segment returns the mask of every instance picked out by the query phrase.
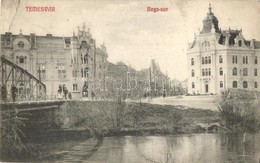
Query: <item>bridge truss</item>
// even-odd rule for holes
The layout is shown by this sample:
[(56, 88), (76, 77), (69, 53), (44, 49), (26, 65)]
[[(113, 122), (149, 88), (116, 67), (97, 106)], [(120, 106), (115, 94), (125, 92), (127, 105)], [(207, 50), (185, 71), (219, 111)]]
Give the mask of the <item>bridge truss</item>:
[(46, 98), (46, 86), (41, 81), (21, 67), (11, 61), (7, 59), (3, 56), (1, 56), (1, 78), (0, 76), (1, 82), (1, 101), (3, 102), (16, 101), (30, 101), (45, 100)]

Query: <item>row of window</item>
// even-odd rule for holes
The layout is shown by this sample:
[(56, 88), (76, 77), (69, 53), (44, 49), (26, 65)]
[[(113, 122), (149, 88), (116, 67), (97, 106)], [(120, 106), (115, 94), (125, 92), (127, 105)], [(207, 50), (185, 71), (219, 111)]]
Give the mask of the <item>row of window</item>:
[[(208, 56), (204, 57), (202, 57), (202, 61), (201, 59), (202, 64), (211, 64), (211, 58), (210, 56), (206, 57)], [(238, 58), (237, 55), (233, 55), (232, 59), (232, 63), (235, 64), (239, 63), (238, 62)], [(243, 64), (248, 64), (248, 56), (243, 56)], [(223, 63), (223, 58), (221, 54), (219, 57), (219, 63)], [(254, 64), (258, 64), (258, 59), (255, 55)], [(191, 65), (194, 65), (195, 61), (194, 63), (194, 58), (191, 58)]]
[[(238, 88), (238, 82), (237, 81), (233, 81), (232, 83), (232, 87), (234, 88)], [(248, 82), (247, 81), (243, 81), (243, 88), (248, 88)], [(220, 81), (220, 88), (223, 88), (224, 86), (224, 85), (223, 81)], [(258, 84), (255, 80), (254, 84), (254, 88), (258, 88)], [(192, 83), (192, 87), (194, 90), (195, 86), (195, 84), (193, 81)]]
[(17, 63), (22, 64), (27, 64), (27, 56), (16, 56), (16, 63), (19, 64)]
[[(234, 88), (238, 88), (238, 82), (237, 81), (233, 81), (232, 84), (233, 89)], [(243, 81), (243, 88), (248, 88), (248, 82), (247, 81)], [(254, 84), (254, 88), (258, 88), (258, 84), (255, 80)]]
[[(209, 68), (205, 68), (207, 69), (202, 69), (202, 76), (211, 76), (211, 69)], [(233, 76), (237, 76), (238, 74), (238, 70), (235, 66), (235, 68), (233, 68), (232, 73)], [(243, 68), (243, 76), (248, 76), (248, 70), (247, 68)], [(219, 75), (221, 75), (222, 77), (223, 73), (223, 68), (220, 68), (219, 71)], [(254, 69), (254, 76), (258, 76), (258, 70), (256, 69)], [(191, 72), (191, 76), (193, 77), (195, 76), (195, 72), (192, 68)]]
[[(235, 68), (233, 68), (232, 73), (233, 76), (237, 76), (238, 74), (238, 70), (235, 66)], [(247, 68), (243, 68), (243, 76), (248, 76), (248, 69)], [(258, 70), (256, 69), (254, 69), (254, 76), (258, 76)]]

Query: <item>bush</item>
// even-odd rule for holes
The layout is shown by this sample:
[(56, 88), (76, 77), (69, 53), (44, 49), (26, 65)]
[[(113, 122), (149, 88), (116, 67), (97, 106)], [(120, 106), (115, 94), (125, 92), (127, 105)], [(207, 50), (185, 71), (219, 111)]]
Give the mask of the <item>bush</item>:
[(25, 134), (23, 133), (22, 129), (25, 125), (24, 123), (26, 119), (18, 115), (18, 113), (12, 107), (12, 109), (4, 111), (1, 112), (1, 116), (0, 127), (1, 136), (0, 141), (1, 139), (0, 146), (0, 159), (3, 160), (7, 160), (21, 158), (30, 157), (34, 154), (33, 147), (32, 145), (23, 143), (23, 139), (25, 138)]
[(259, 122), (256, 115), (256, 110), (259, 105), (259, 101), (258, 100), (254, 98), (254, 94), (252, 92), (246, 91), (234, 91), (233, 93), (229, 92), (223, 93), (219, 102), (219, 107), (220, 115), (223, 125), (228, 129), (233, 132), (253, 132), (258, 130), (259, 126)]

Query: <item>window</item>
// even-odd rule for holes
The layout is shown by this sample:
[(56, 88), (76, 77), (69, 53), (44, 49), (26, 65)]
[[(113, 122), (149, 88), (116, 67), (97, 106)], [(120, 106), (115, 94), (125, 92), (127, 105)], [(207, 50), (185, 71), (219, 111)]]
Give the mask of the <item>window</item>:
[(248, 64), (248, 56), (243, 56), (243, 64)]
[(196, 83), (192, 82), (192, 88), (195, 88), (195, 84)]
[(202, 71), (202, 76), (205, 76), (205, 72), (203, 68)]
[(254, 88), (258, 88), (258, 83), (256, 82), (254, 82)]
[(223, 81), (220, 81), (220, 88), (223, 88)]
[(233, 76), (237, 76), (237, 68), (233, 68), (233, 73), (232, 71)]
[(221, 75), (223, 75), (223, 68), (220, 68), (219, 73)]
[(41, 79), (45, 79), (46, 77), (46, 70), (42, 69), (44, 70), (41, 70)]
[(72, 72), (72, 76), (75, 77), (77, 77), (77, 70), (73, 70)]
[(219, 57), (219, 63), (223, 63), (223, 59), (221, 54)]
[(209, 55), (208, 59), (208, 63), (211, 64), (211, 57)]
[(20, 56), (19, 61), (19, 63), (24, 63), (25, 61), (24, 62), (24, 57), (22, 56)]
[(206, 67), (205, 71), (205, 75), (208, 76), (208, 69)]
[(208, 73), (210, 77), (211, 75), (211, 69), (209, 67), (209, 72)]
[(243, 76), (248, 76), (248, 70), (249, 69), (245, 68), (243, 70)]
[(204, 64), (204, 57), (202, 57), (202, 64)]
[(204, 41), (202, 44), (202, 49), (204, 50), (208, 50), (210, 46), (210, 45), (209, 41)]
[(233, 88), (237, 88), (237, 81), (233, 81), (232, 86)]
[(239, 47), (243, 46), (242, 45), (242, 41), (240, 39), (238, 43)]
[(257, 69), (254, 69), (254, 75), (257, 76), (258, 74)]
[(195, 74), (194, 70), (192, 70), (191, 75), (193, 78), (195, 75)]
[(23, 41), (19, 41), (18, 43), (18, 47), (21, 48), (25, 47), (24, 46), (24, 42)]
[[(191, 65), (194, 65), (194, 58), (191, 58)], [(104, 58), (105, 57), (102, 57), (102, 62)]]
[(208, 59), (209, 58), (205, 57), (205, 64), (208, 64)]
[(88, 77), (88, 68), (85, 68), (84, 71), (84, 77)]
[(255, 64), (258, 64), (258, 59), (256, 55), (255, 60)]
[(247, 81), (244, 81), (243, 84), (243, 88), (248, 88), (248, 84)]
[(73, 91), (78, 91), (78, 85), (77, 84), (73, 84)]
[(237, 56), (235, 55), (236, 56), (233, 55), (232, 59), (232, 63), (235, 64), (237, 63)]
[(62, 64), (57, 64), (58, 72), (58, 77), (61, 78), (66, 78), (66, 73), (65, 66)]

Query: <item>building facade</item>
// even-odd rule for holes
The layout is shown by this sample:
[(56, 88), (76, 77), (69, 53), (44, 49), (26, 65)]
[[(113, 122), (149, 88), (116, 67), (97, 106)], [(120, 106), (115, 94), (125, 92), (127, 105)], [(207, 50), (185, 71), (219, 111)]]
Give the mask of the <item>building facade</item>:
[[(53, 98), (57, 97), (58, 91), (64, 92), (64, 86), (71, 93), (73, 98), (89, 97), (94, 94), (98, 94), (97, 90), (94, 87), (95, 83), (103, 84), (105, 79), (107, 60), (108, 55), (104, 44), (99, 47), (96, 46), (96, 41), (92, 36), (89, 29), (85, 30), (85, 25), (83, 25), (82, 30), (79, 27), (77, 35), (73, 32), (73, 36), (69, 37), (60, 37), (52, 36), (52, 34), (48, 34), (45, 36), (38, 36), (32, 32), (30, 35), (24, 35), (20, 30), (20, 34), (14, 35), (9, 32), (1, 35), (1, 55), (3, 55), (9, 60), (21, 67), (40, 80), (46, 85), (46, 95)], [(24, 93), (26, 89), (22, 83), (27, 81), (20, 81), (17, 86), (19, 91), (18, 94)]]
[(203, 27), (198, 36), (195, 36), (193, 43), (189, 44), (187, 51), (188, 79), (188, 94), (219, 94), (223, 91), (229, 89), (240, 89), (255, 90), (259, 91), (260, 73), (260, 41), (252, 40), (246, 40), (243, 35), (242, 30), (221, 30), (218, 25), (218, 19), (216, 18), (211, 10), (211, 6), (209, 6), (209, 11), (203, 21)]

